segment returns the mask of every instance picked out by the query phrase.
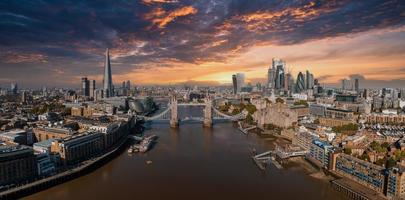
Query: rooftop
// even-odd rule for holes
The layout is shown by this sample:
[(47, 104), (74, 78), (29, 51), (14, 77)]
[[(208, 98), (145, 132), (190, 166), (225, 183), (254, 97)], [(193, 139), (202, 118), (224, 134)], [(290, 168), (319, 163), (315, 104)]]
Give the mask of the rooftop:
[(31, 148), (27, 146), (19, 145), (3, 145), (5, 146), (0, 146), (0, 154), (4, 154), (14, 152), (26, 150), (30, 150)]
[(34, 146), (43, 147), (49, 147), (51, 146), (53, 141), (55, 141), (55, 139), (47, 139), (49, 140), (45, 140), (40, 142), (34, 143)]

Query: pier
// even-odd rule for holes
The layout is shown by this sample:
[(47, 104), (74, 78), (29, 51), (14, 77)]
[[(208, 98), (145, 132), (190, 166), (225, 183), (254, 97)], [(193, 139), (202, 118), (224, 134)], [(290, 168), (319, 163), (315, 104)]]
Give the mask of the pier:
[(279, 147), (276, 147), (275, 150), (266, 151), (266, 152), (252, 156), (252, 158), (257, 166), (260, 168), (258, 169), (265, 170), (266, 168), (266, 164), (271, 163), (276, 167), (276, 168), (281, 169), (283, 168), (279, 161), (285, 160), (290, 158), (293, 157), (297, 157), (306, 155), (308, 152), (303, 150), (299, 148), (292, 148), (287, 151)]
[(245, 128), (243, 128), (242, 124), (240, 121), (238, 122), (239, 128), (238, 128), (242, 133), (247, 134), (248, 134), (249, 131), (257, 128), (257, 126), (252, 125), (252, 126)]

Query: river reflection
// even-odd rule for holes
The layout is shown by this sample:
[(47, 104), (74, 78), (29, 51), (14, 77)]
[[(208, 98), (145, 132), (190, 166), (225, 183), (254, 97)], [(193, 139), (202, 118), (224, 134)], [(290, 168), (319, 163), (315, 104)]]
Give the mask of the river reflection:
[[(92, 173), (74, 180), (28, 197), (24, 199), (35, 200), (58, 199), (62, 200), (67, 199), (171, 199), (252, 199), (257, 198), (264, 199), (342, 199), (341, 195), (331, 189), (329, 183), (309, 177), (301, 168), (295, 167), (283, 170), (279, 170), (271, 165), (266, 172), (260, 171), (250, 159), (251, 149), (255, 147), (259, 152), (269, 149), (271, 144), (255, 135), (246, 136), (237, 130), (235, 125), (231, 123), (216, 123), (212, 129), (202, 127), (202, 123), (191, 123), (181, 124), (180, 129), (170, 129), (168, 123), (155, 123), (147, 130), (145, 134), (155, 134), (159, 136), (157, 143), (151, 151), (145, 154), (136, 154), (130, 156), (125, 152), (104, 166)], [(188, 114), (192, 116), (201, 112), (201, 108), (180, 108), (181, 117)], [(150, 160), (152, 164), (146, 164)]]

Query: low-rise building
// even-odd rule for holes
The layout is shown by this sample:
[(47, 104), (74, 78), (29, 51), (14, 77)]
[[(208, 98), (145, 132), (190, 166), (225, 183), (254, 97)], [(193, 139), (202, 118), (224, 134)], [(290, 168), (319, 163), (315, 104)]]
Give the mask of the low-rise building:
[(33, 138), (32, 131), (28, 130), (18, 129), (11, 129), (13, 130), (3, 131), (5, 132), (0, 132), (0, 140), (7, 142), (12, 143), (23, 145), (31, 145), (33, 142)]
[(324, 117), (326, 114), (326, 107), (324, 105), (316, 104), (311, 104), (309, 107), (309, 111), (311, 115), (319, 117)]
[(51, 150), (52, 142), (56, 139), (50, 139), (46, 140), (39, 142), (33, 144), (33, 147), (34, 151), (41, 153), (48, 154), (52, 151)]
[(68, 128), (58, 127), (36, 127), (38, 128), (34, 128), (33, 131), (35, 136), (35, 140), (38, 142), (39, 142), (51, 139), (60, 139), (64, 138), (69, 137), (77, 133), (77, 132), (73, 130)]
[(339, 126), (350, 124), (355, 122), (354, 115), (355, 114), (351, 111), (342, 109), (332, 108), (327, 108), (325, 113), (325, 117), (320, 117), (319, 120), (321, 125), (330, 127)]
[(377, 113), (373, 113), (366, 116), (366, 122), (370, 124), (405, 124), (405, 115), (403, 114), (387, 114)]

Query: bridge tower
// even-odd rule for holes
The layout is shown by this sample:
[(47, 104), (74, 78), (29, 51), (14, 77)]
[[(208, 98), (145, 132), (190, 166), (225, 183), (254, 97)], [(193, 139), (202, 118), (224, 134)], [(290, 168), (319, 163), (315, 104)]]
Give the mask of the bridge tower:
[(206, 103), (204, 110), (204, 121), (203, 125), (206, 127), (212, 127), (213, 124), (212, 101), (211, 97), (207, 94), (207, 97), (205, 99), (205, 105)]
[(177, 99), (175, 95), (172, 95), (171, 98), (170, 103), (171, 115), (170, 122), (170, 126), (173, 128), (177, 128), (179, 126), (178, 111)]

